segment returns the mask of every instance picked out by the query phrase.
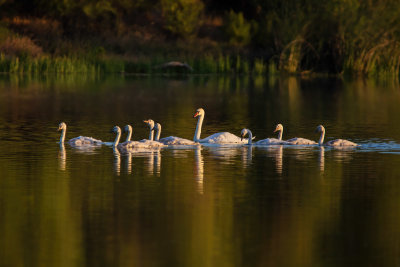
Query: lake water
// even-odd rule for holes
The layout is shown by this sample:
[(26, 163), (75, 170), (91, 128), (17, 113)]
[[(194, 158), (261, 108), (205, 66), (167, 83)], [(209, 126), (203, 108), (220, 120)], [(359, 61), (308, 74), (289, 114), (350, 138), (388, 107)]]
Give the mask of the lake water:
[[(103, 78), (67, 76), (36, 78), (2, 75), (0, 83), (0, 266), (400, 266), (400, 92), (398, 84), (371, 80), (346, 80), (334, 78), (302, 79), (295, 77), (235, 77), (199, 76), (180, 77), (146, 76), (110, 76)], [(71, 148), (67, 143), (63, 150), (57, 143), (60, 134), (57, 129), (59, 122), (64, 121), (68, 124), (67, 139), (81, 135), (112, 141), (115, 137), (109, 130), (115, 125), (133, 125), (133, 140), (147, 138), (148, 130), (142, 120), (150, 118), (161, 123), (164, 137), (172, 135), (193, 139), (196, 123), (193, 114), (198, 107), (204, 107), (206, 114), (201, 137), (225, 130), (240, 136), (241, 128), (250, 128), (258, 140), (272, 136), (277, 122), (285, 126), (284, 139), (297, 136), (317, 140), (316, 125), (323, 124), (326, 129), (326, 139), (343, 138), (362, 144), (359, 148), (345, 150), (314, 147), (203, 147), (195, 149), (163, 149), (146, 153), (119, 153), (105, 146), (89, 150)]]

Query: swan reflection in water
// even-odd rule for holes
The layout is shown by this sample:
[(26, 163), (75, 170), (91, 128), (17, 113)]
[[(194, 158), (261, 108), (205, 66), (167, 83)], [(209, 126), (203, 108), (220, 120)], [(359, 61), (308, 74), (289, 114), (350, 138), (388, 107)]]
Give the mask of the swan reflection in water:
[(113, 147), (114, 163), (114, 171), (117, 176), (121, 175), (120, 174), (121, 166), (120, 168), (121, 162), (121, 155), (117, 148)]
[(137, 158), (145, 158), (146, 160), (144, 165), (145, 165), (146, 172), (150, 175), (153, 175), (160, 176), (161, 170), (161, 151), (158, 147), (154, 149), (145, 149), (137, 150), (139, 149), (134, 150), (134, 149), (124, 151), (123, 153), (125, 160), (125, 170), (127, 174), (131, 174), (132, 172), (132, 168), (133, 164), (132, 162), (132, 158), (136, 157)]
[(243, 146), (241, 149), (242, 154), (241, 155), (241, 160), (243, 164), (243, 167), (249, 167), (252, 161), (252, 151), (253, 147), (251, 146)]
[(260, 146), (256, 148), (259, 149), (266, 150), (267, 152), (267, 156), (272, 158), (275, 160), (276, 172), (280, 175), (282, 174), (283, 168), (283, 145), (272, 145), (268, 146), (264, 146), (262, 147)]
[(203, 194), (204, 192), (204, 187), (203, 183), (204, 179), (204, 162), (201, 151), (202, 149), (202, 147), (200, 146), (195, 149), (194, 158), (195, 165), (194, 174), (195, 179), (197, 183), (197, 189), (198, 193)]
[(320, 172), (322, 173), (324, 172), (325, 158), (325, 148), (322, 146), (320, 146), (319, 149), (319, 164)]
[(127, 174), (131, 174), (132, 172), (132, 153), (128, 151), (129, 152), (125, 153), (125, 166), (126, 172)]
[[(88, 155), (93, 154), (97, 154), (99, 146), (71, 146), (71, 150), (69, 150), (73, 153), (80, 154), (84, 154)], [(58, 160), (59, 166), (58, 164), (59, 170), (65, 171), (66, 169), (67, 158), (66, 151), (64, 143), (60, 143), (59, 146)]]
[(66, 169), (66, 151), (63, 143), (60, 143), (60, 148), (58, 156), (59, 164), (59, 169), (63, 171), (67, 170)]
[(148, 158), (147, 159), (147, 171), (149, 175), (155, 175), (158, 177), (160, 176), (161, 168), (161, 153), (160, 149), (154, 149), (156, 150), (152, 150), (146, 153), (141, 153), (140, 156)]

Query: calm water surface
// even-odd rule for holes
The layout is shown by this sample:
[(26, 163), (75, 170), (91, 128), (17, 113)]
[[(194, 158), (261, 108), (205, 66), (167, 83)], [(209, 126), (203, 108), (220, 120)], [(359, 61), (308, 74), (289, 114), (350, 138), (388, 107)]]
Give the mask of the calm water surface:
[[(99, 79), (66, 76), (33, 78), (14, 76), (0, 76), (0, 266), (400, 266), (400, 92), (398, 84), (363, 80), (278, 78), (242, 78), (203, 76), (177, 78), (157, 77), (115, 76)], [(115, 125), (132, 124), (134, 140), (147, 138), (148, 130), (142, 121), (151, 117), (163, 125), (162, 137), (172, 135), (192, 139), (196, 123), (192, 116), (197, 107), (203, 107), (206, 113), (202, 137), (222, 130), (238, 134), (244, 126), (252, 130), (257, 139), (270, 138), (277, 122), (285, 125), (284, 139), (297, 136), (317, 140), (316, 125), (323, 124), (327, 131), (327, 139), (345, 138), (361, 144), (358, 149), (342, 150), (314, 147), (203, 147), (196, 149), (164, 149), (152, 152), (123, 154), (106, 147), (87, 150), (58, 146), (57, 124), (63, 120), (68, 124), (67, 138), (83, 135), (111, 141), (115, 138), (109, 131)]]

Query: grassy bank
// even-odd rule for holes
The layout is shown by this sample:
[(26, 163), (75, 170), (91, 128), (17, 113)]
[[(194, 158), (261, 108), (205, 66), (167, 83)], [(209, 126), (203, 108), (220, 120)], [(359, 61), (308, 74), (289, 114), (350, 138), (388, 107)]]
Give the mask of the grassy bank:
[[(210, 56), (206, 56), (202, 58), (184, 58), (181, 62), (186, 62), (193, 70), (189, 70), (185, 68), (174, 67), (162, 68), (164, 63), (173, 61), (174, 58), (163, 57), (137, 60), (132, 60), (117, 58), (105, 58), (89, 59), (63, 56), (65, 57), (40, 57), (36, 58), (26, 57), (8, 57), (4, 54), (0, 54), (0, 72), (7, 73), (28, 73), (37, 74), (60, 73), (85, 73), (89, 74), (112, 73), (141, 73), (145, 74), (160, 73), (182, 73), (205, 74), (215, 73), (222, 74), (266, 74), (268, 71), (268, 67), (262, 59), (254, 59), (250, 60), (239, 56), (228, 56), (220, 55), (216, 57)], [(274, 71), (274, 66), (270, 66), (270, 71)]]
[(162, 65), (173, 60), (189, 64), (192, 73), (235, 73), (240, 74), (277, 72), (295, 74), (316, 73), (334, 75), (392, 76), (399, 78), (400, 71), (400, 2), (393, 0), (364, 1), (360, 0), (291, 0), (251, 1), (244, 6), (242, 1), (168, 0), (141, 1), (103, 0), (61, 1), (53, 0), (11, 1), (0, 1), (0, 72), (37, 73), (139, 73), (184, 72), (185, 68), (163, 68)]

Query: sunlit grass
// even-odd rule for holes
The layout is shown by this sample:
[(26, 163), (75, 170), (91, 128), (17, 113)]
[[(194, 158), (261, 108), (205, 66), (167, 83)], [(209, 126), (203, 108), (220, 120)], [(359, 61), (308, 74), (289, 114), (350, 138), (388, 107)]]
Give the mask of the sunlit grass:
[(0, 72), (7, 73), (25, 73), (40, 74), (59, 73), (63, 74), (74, 73), (87, 73), (91, 74), (110, 73), (141, 73), (145, 74), (160, 73), (184, 73), (207, 74), (228, 74), (232, 73), (239, 74), (263, 74), (267, 72), (268, 68), (262, 59), (252, 59), (238, 55), (226, 55), (220, 54), (216, 56), (210, 55), (206, 55), (203, 57), (182, 57), (182, 61), (192, 67), (192, 71), (182, 68), (161, 68), (160, 66), (167, 62), (174, 61), (173, 57), (157, 57), (151, 58), (143, 57), (138, 59), (110, 58), (95, 58), (59, 57), (42, 56), (34, 58), (28, 57), (10, 57), (0, 53)]

